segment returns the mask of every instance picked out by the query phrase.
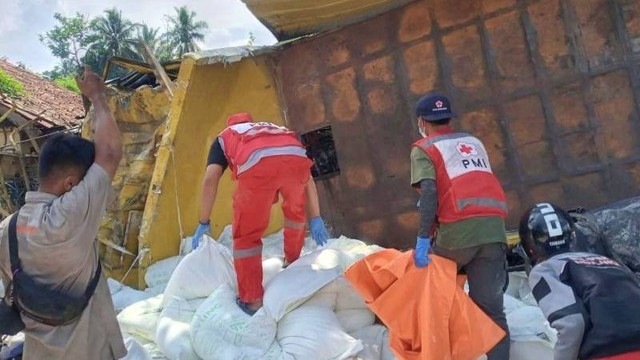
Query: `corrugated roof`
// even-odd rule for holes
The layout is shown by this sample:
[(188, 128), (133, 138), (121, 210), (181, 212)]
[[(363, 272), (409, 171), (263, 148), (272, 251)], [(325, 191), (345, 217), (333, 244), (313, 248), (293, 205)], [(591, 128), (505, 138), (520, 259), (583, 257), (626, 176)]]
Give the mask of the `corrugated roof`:
[(280, 0), (243, 0), (251, 12), (280, 40), (284, 40), (300, 36), (334, 29), (365, 20), (395, 8), (405, 5), (414, 0)]
[(25, 95), (19, 99), (9, 99), (0, 93), (0, 104), (7, 108), (12, 107), (15, 103), (19, 108), (18, 113), (29, 120), (39, 117), (39, 121), (44, 127), (61, 126), (69, 128), (78, 125), (85, 112), (81, 95), (60, 87), (48, 79), (12, 64), (7, 61), (0, 59), (0, 69), (23, 84), (25, 91)]
[(194, 53), (188, 53), (183, 56), (195, 59), (197, 65), (206, 65), (222, 63), (227, 64), (237, 62), (247, 57), (252, 57), (264, 53), (272, 51), (277, 47), (274, 46), (240, 46), (236, 47), (231, 47), (205, 50)]

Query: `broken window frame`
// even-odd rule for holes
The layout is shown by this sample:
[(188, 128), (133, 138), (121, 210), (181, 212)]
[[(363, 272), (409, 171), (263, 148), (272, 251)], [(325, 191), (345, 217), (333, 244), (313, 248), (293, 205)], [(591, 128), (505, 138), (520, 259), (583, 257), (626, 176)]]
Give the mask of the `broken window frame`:
[[(316, 181), (328, 179), (340, 175), (340, 170), (339, 161), (332, 130), (330, 125), (327, 125), (306, 131), (300, 133), (299, 138), (301, 142), (306, 148), (308, 158), (313, 161), (312, 176)], [(311, 141), (310, 137), (316, 135), (319, 137), (315, 140)]]

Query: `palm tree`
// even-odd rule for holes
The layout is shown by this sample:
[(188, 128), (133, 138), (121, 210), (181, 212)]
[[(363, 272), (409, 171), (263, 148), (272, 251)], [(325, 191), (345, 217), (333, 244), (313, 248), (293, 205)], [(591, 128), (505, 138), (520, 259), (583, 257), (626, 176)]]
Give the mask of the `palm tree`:
[(118, 56), (122, 56), (132, 58), (139, 58), (136, 49), (136, 45), (135, 31), (141, 26), (122, 17), (122, 12), (115, 8), (105, 10), (103, 16), (95, 18), (91, 23), (90, 28), (91, 32), (91, 42), (90, 51), (98, 54), (102, 54), (107, 57)]
[(208, 28), (208, 24), (204, 21), (195, 21), (196, 12), (187, 10), (189, 9), (185, 6), (178, 8), (174, 8), (177, 13), (173, 16), (165, 16), (169, 25), (169, 29), (166, 35), (169, 43), (178, 57), (181, 57), (184, 53), (197, 51), (199, 48), (195, 41), (204, 41), (204, 36), (203, 32)]
[(152, 28), (145, 24), (138, 28), (138, 39), (146, 43), (159, 61), (163, 62), (171, 60), (172, 56), (171, 48), (166, 39), (167, 38), (166, 34), (159, 35), (159, 28)]
[(158, 34), (159, 28), (150, 27), (146, 24), (142, 24), (142, 26), (138, 28), (138, 38), (147, 44), (151, 50), (155, 53), (161, 44), (161, 40)]

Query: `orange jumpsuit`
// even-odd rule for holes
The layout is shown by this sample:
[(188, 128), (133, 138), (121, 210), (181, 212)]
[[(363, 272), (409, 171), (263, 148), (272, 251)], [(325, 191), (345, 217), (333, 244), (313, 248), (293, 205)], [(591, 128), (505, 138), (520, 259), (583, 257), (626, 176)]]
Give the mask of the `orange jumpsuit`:
[(289, 264), (299, 257), (304, 242), (306, 213), (305, 212), (305, 187), (310, 177), (310, 170), (311, 161), (305, 158), (294, 156), (275, 156), (263, 159), (249, 170), (239, 175), (233, 201), (233, 248), (234, 262), (238, 283), (240, 300), (244, 302), (254, 302), (262, 299), (264, 291), (262, 285), (262, 236), (268, 226), (271, 206), (280, 194), (283, 198), (282, 207), (285, 219), (284, 234), (284, 247), (285, 259)]
[(218, 135), (218, 140), (237, 182), (237, 186), (233, 200), (233, 255), (239, 290), (239, 299), (246, 303), (252, 303), (262, 299), (264, 291), (262, 284), (262, 236), (268, 226), (271, 207), (278, 199), (279, 194), (283, 197), (282, 208), (285, 218), (284, 231), (284, 246), (285, 260), (290, 263), (296, 260), (299, 256), (304, 242), (306, 217), (305, 205), (306, 199), (305, 187), (311, 176), (310, 168), (313, 163), (307, 158), (305, 149), (291, 130), (274, 124), (261, 122), (253, 123), (249, 114), (241, 113), (229, 118), (227, 127)]

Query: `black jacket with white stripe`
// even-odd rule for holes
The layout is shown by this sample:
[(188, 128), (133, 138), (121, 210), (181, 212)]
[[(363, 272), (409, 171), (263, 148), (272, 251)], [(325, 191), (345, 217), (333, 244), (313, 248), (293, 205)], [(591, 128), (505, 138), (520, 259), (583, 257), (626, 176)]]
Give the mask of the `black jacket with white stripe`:
[(555, 360), (592, 359), (620, 354), (640, 350), (640, 287), (632, 275), (620, 267), (618, 263), (608, 258), (596, 254), (571, 252), (557, 255), (536, 265), (530, 273), (529, 282), (537, 302), (550, 323), (558, 332), (558, 341), (555, 348)]

